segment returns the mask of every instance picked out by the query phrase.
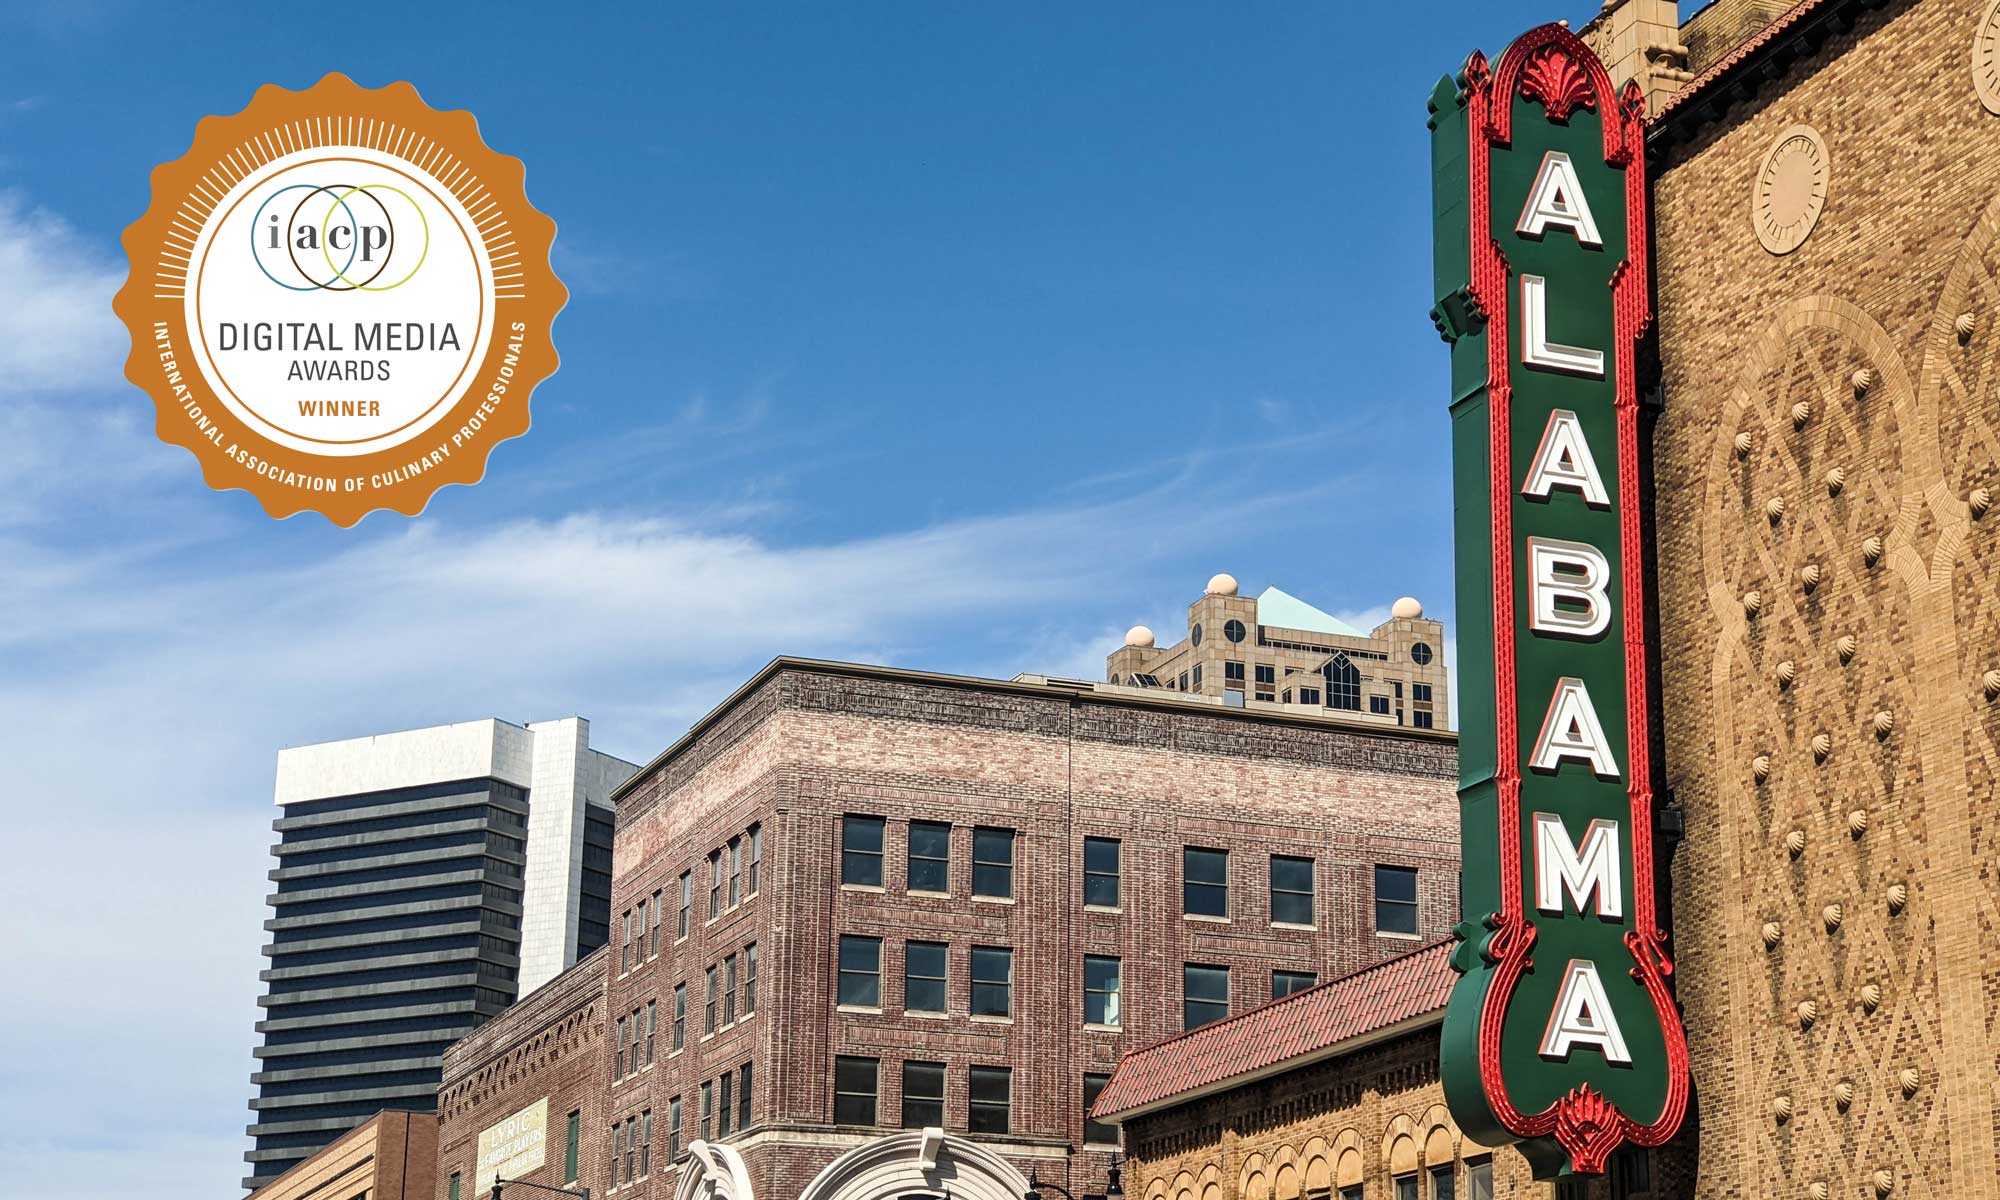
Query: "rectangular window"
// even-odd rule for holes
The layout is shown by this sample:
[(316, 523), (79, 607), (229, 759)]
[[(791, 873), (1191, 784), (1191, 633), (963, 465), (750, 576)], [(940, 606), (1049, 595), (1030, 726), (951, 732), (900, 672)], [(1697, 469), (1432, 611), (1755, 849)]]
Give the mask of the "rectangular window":
[(1229, 661), (1224, 663), (1225, 671), (1225, 682), (1233, 682), (1239, 685), (1245, 681), (1245, 668), (1243, 662)]
[(1364, 1186), (1360, 1184), (1353, 1184), (1341, 1188), (1339, 1192), (1339, 1200), (1364, 1200)]
[(905, 962), (905, 1010), (910, 1012), (941, 1013), (946, 1012), (947, 980), (947, 947), (945, 943), (911, 941), (906, 943)]
[[(448, 1200), (461, 1200), (461, 1173), (455, 1172), (449, 1177), (448, 1188)], [(613, 1187), (617, 1186), (614, 1178)]]
[(676, 1096), (671, 1099), (669, 1107), (668, 1148), (669, 1157), (667, 1161), (671, 1163), (679, 1159), (682, 1148), (682, 1126), (684, 1117), (681, 1097)]
[(837, 1056), (835, 1066), (834, 1123), (838, 1125), (859, 1126), (874, 1126), (877, 1122), (879, 1060), (872, 1058)]
[(1270, 888), (1271, 918), (1273, 922), (1308, 926), (1314, 924), (1314, 860), (1310, 858), (1279, 855), (1272, 855), (1270, 861)]
[(613, 1068), (613, 1081), (622, 1080), (626, 1074), (625, 1068), (628, 1036), (627, 1018), (621, 1017), (616, 1020), (616, 1035)]
[(1119, 839), (1086, 837), (1084, 841), (1084, 902), (1087, 906), (1115, 908), (1120, 906), (1121, 847)]
[(648, 1001), (645, 1010), (644, 1033), (644, 1060), (646, 1065), (652, 1065), (655, 1060), (655, 1045), (657, 1006), (655, 1001)]
[(733, 1090), (733, 1074), (725, 1070), (719, 1078), (718, 1123), (718, 1137), (728, 1138), (732, 1128), (733, 1104), (732, 1098)]
[(909, 827), (908, 890), (941, 893), (949, 892), (949, 862), (950, 824), (922, 821), (912, 821)]
[(753, 1069), (751, 1062), (745, 1062), (739, 1069), (737, 1124), (739, 1131), (749, 1126), (751, 1122)]
[(1413, 702), (1431, 702), (1433, 698), (1433, 685), (1413, 683), (1411, 689), (1411, 698)]
[(713, 1140), (713, 1105), (712, 1084), (704, 1080), (700, 1085), (699, 1118), (701, 1139), (705, 1141)]
[(1455, 1200), (1455, 1188), (1456, 1180), (1454, 1168), (1451, 1164), (1442, 1164), (1433, 1167), (1428, 1171), (1430, 1186), (1430, 1200)]
[(1414, 868), (1378, 865), (1374, 869), (1375, 909), (1376, 928), (1378, 932), (1412, 935), (1418, 933), (1417, 873)]
[(976, 1016), (1011, 1017), (1012, 950), (1005, 947), (975, 947), (971, 950), (971, 1014)]
[(837, 1001), (839, 1005), (879, 1008), (881, 1004), (880, 969), (881, 938), (841, 935), (838, 947), (838, 988)]
[(1083, 1117), (1084, 1143), (1091, 1145), (1104, 1145), (1115, 1146), (1119, 1144), (1119, 1132), (1116, 1126), (1091, 1119), (1091, 1110), (1110, 1077), (1108, 1073), (1086, 1073), (1083, 1078)]
[(673, 996), (674, 1000), (672, 1035), (672, 1047), (674, 1051), (680, 1051), (685, 1047), (686, 1005), (686, 984), (675, 985)]
[(722, 851), (718, 848), (709, 855), (710, 879), (708, 917), (712, 920), (718, 917), (722, 910), (722, 886), (723, 866)]
[(1416, 1175), (1407, 1175), (1394, 1178), (1393, 1183), (1395, 1200), (1418, 1200), (1418, 1183)]
[(912, 1061), (903, 1064), (902, 1111), (902, 1127), (909, 1128), (942, 1127), (944, 1120), (944, 1091), (945, 1063)]
[(1192, 683), (1194, 690), (1199, 691), (1202, 685), (1203, 675), (1203, 666), (1197, 663), (1192, 669)]
[(663, 890), (656, 890), (652, 897), (652, 919), (648, 957), (657, 957), (660, 949), (663, 900)]
[(692, 890), (692, 872), (683, 872), (679, 878), (679, 900), (676, 933), (676, 940), (687, 938), (689, 931)]
[(1008, 829), (979, 827), (974, 830), (972, 894), (977, 897), (1012, 898), (1015, 848), (1015, 831)]
[(1469, 1160), (1466, 1165), (1468, 1200), (1494, 1200), (1492, 1159), (1482, 1158), (1477, 1160)]
[(1225, 966), (1184, 964), (1184, 1029), (1193, 1029), (1227, 1016), (1229, 1008), (1229, 969)]
[(648, 923), (648, 900), (642, 898), (637, 905), (637, 939), (634, 955), (635, 966), (644, 961), (647, 953)]
[(1227, 917), (1227, 852), (1223, 850), (1184, 847), (1184, 913), (1191, 916)]
[(968, 1130), (973, 1133), (1006, 1134), (1010, 1131), (1011, 1097), (1011, 1069), (1007, 1067), (973, 1065), (968, 1070)]
[(742, 1013), (746, 1018), (754, 1014), (756, 1009), (758, 965), (759, 960), (757, 943), (751, 943), (744, 948), (744, 972), (742, 990)]
[(1273, 665), (1265, 664), (1257, 664), (1255, 668), (1254, 681), (1261, 685), (1275, 685), (1275, 669)]
[(1272, 983), (1271, 998), (1276, 1000), (1314, 986), (1317, 982), (1317, 975), (1313, 972), (1274, 970), (1272, 974)]
[(619, 1185), (623, 1159), (625, 1152), (625, 1125), (621, 1122), (613, 1125), (611, 1142), (612, 1146), (611, 1163), (611, 1185), (614, 1189)]
[[(1650, 1196), (1652, 1192), (1650, 1153), (1645, 1149), (1628, 1145), (1615, 1152), (1610, 1160), (1611, 1192), (1612, 1200), (1633, 1200), (1637, 1197)], [(1469, 1189), (1473, 1192), (1473, 1200), (1491, 1200), (1491, 1165), (1489, 1160), (1483, 1164), (1487, 1173), (1486, 1194), (1483, 1198), (1478, 1194), (1476, 1185)]]
[(723, 1014), (722, 1018), (724, 1025), (733, 1024), (736, 1018), (736, 1005), (738, 978), (738, 967), (736, 955), (727, 955), (724, 961), (724, 977), (722, 997)]
[(749, 844), (749, 859), (746, 888), (746, 895), (755, 896), (760, 892), (761, 882), (761, 824), (750, 826), (746, 834)]
[(1086, 955), (1084, 959), (1085, 1000), (1084, 1019), (1088, 1025), (1117, 1026), (1121, 1024), (1120, 1001), (1121, 977), (1121, 961), (1118, 957)]
[(728, 845), (729, 872), (727, 905), (732, 908), (740, 904), (741, 899), (742, 863), (742, 839), (738, 837), (731, 838)]
[(1319, 688), (1301, 687), (1299, 691), (1299, 702), (1304, 705), (1318, 706), (1321, 702), (1321, 694)]
[(640, 1130), (637, 1117), (625, 1121), (625, 1174), (628, 1182), (635, 1180), (639, 1177), (637, 1158), (638, 1154)]
[(704, 1034), (713, 1034), (717, 1027), (718, 1003), (718, 968), (712, 964), (705, 970), (705, 1011)]
[(652, 1132), (652, 1116), (651, 1109), (642, 1111), (640, 1130), (639, 1172), (641, 1177), (649, 1176), (650, 1172), (650, 1148)]
[(1434, 727), (1434, 712), (1417, 710), (1411, 713), (1413, 727), (1429, 729)]
[(841, 882), (846, 885), (880, 887), (883, 879), (883, 843), (884, 821), (881, 817), (846, 815), (842, 821)]
[(621, 975), (630, 970), (630, 956), (633, 924), (632, 919), (632, 912), (629, 908), (621, 914), (621, 925), (622, 929), (620, 946), (619, 971)]
[(568, 1114), (566, 1135), (563, 1179), (567, 1183), (576, 1183), (580, 1148), (580, 1110), (573, 1110)]
[(1391, 710), (1389, 697), (1382, 695), (1369, 695), (1368, 700), (1370, 713), (1376, 715), (1388, 715)]

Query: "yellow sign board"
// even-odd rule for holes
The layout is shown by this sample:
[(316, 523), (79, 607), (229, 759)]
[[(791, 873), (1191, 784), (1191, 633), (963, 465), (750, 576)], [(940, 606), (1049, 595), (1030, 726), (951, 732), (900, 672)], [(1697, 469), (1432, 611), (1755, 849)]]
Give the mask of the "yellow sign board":
[(548, 1103), (546, 1097), (482, 1131), (478, 1136), (475, 1178), (475, 1196), (466, 1200), (473, 1200), (491, 1190), (496, 1178), (516, 1179), (544, 1165), (547, 1134)]

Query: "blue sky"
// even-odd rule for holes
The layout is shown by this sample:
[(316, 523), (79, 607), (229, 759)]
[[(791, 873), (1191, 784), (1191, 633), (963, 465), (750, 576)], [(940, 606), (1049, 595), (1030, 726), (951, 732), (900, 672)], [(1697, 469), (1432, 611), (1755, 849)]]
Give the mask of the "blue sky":
[[(1093, 675), (1128, 624), (1176, 631), (1205, 578), (1222, 569), (1367, 624), (1406, 592), (1451, 621), (1444, 351), (1430, 328), (1426, 94), (1437, 75), (1543, 19), (1587, 19), (1596, 4), (990, 5), (144, 5), (105, 0), (12, 0), (0, 5), (0, 726), (10, 857), (0, 949), (17, 976), (0, 1029), (0, 1148), (23, 1195), (228, 1196), (241, 1174), (273, 760), (279, 746), (467, 718), (588, 715), (600, 747), (643, 761), (775, 653), (810, 654), (1005, 677), (1022, 670)], [(126, 340), (108, 305), (126, 270), (117, 237), (147, 207), (149, 169), (184, 152), (201, 115), (239, 110), (266, 81), (302, 88), (335, 68), (372, 87), (408, 78), (433, 106), (472, 109), (490, 143), (527, 161), (530, 198), (560, 223), (555, 263), (574, 293), (555, 329), (563, 370), (534, 394), (532, 433), (498, 448), (482, 485), (442, 491), (419, 520), (379, 513), (346, 532), (311, 514), (273, 523), (243, 493), (210, 493), (187, 454), (153, 439), (151, 404), (121, 379)]]

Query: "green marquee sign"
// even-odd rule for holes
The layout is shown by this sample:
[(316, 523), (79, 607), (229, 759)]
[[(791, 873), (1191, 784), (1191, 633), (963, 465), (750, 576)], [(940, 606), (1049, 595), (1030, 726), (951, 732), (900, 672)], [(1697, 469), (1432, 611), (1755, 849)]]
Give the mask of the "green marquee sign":
[(1669, 984), (1672, 968), (1656, 897), (1654, 780), (1635, 360), (1651, 324), (1642, 105), (1636, 85), (1617, 92), (1598, 58), (1567, 28), (1551, 24), (1522, 35), (1491, 67), (1478, 53), (1432, 94), (1437, 327), (1451, 347), (1460, 670), (1463, 923), (1440, 1061), (1447, 1101), (1460, 1128), (1482, 1144), (1518, 1143), (1539, 1175), (1599, 1173), (1620, 1144), (1659, 1145), (1677, 1132), (1688, 1103), (1688, 1052)]

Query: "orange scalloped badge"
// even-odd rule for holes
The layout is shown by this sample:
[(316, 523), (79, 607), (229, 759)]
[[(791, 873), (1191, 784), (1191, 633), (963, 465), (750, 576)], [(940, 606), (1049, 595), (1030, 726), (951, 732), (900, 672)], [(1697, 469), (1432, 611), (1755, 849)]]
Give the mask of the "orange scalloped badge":
[(187, 155), (154, 169), (152, 207), (123, 234), (131, 272), (113, 304), (133, 339), (126, 376), (156, 401), (158, 436), (193, 452), (211, 489), (247, 489), (276, 519), (311, 509), (346, 527), (379, 508), (416, 516), (441, 485), (478, 483), (495, 444), (528, 431), (530, 394), (559, 364), (550, 330), (568, 295), (549, 264), (555, 224), (526, 201), (523, 163), (486, 147), (470, 112), (433, 110), (406, 81), (370, 90), (335, 72), (303, 92), (266, 85), (239, 114), (203, 118)]

